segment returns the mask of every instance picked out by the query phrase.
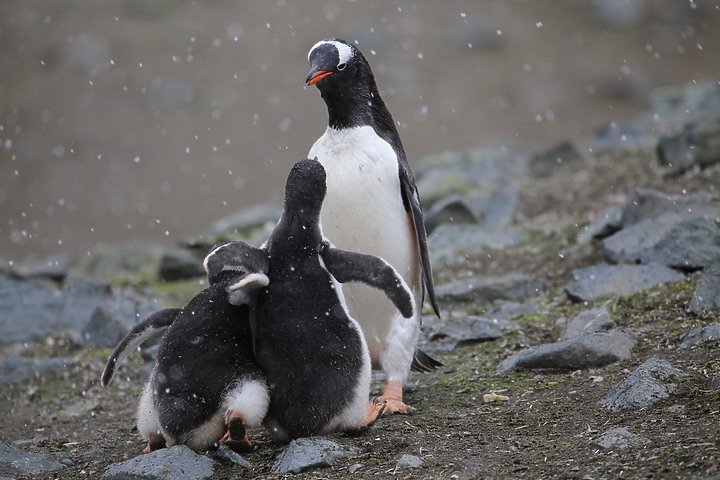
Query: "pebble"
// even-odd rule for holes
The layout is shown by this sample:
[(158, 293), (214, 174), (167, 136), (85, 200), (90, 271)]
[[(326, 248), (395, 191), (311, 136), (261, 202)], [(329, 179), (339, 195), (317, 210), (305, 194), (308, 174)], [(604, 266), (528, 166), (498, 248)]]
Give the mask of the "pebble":
[(650, 443), (650, 440), (642, 436), (632, 433), (626, 427), (620, 427), (608, 431), (593, 442), (604, 449), (624, 449), (642, 446)]

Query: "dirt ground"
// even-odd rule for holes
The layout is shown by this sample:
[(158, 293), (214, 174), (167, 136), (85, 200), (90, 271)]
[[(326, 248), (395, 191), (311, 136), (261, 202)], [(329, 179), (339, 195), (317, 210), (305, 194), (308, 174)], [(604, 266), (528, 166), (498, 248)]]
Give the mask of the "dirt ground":
[[(633, 186), (658, 187), (669, 193), (715, 189), (720, 179), (719, 167), (669, 180), (661, 180), (650, 167), (652, 152), (635, 152), (572, 165), (544, 182), (529, 180), (523, 189), (522, 227), (533, 233), (531, 242), (502, 251), (485, 251), (462, 268), (482, 273), (520, 270), (538, 275), (547, 281), (546, 293), (533, 300), (541, 306), (540, 313), (518, 319), (523, 329), (499, 340), (462, 348), (439, 357), (445, 366), (430, 374), (412, 374), (405, 399), (418, 410), (413, 416), (384, 416), (365, 434), (355, 437), (332, 435), (333, 441), (362, 448), (363, 454), (338, 461), (334, 467), (289, 477), (300, 478), (421, 478), (428, 479), (533, 478), (613, 479), (622, 478), (705, 478), (720, 475), (720, 389), (710, 387), (711, 380), (720, 375), (718, 342), (687, 350), (678, 350), (680, 334), (717, 321), (715, 316), (697, 317), (685, 313), (697, 276), (625, 298), (608, 299), (587, 305), (572, 304), (561, 290), (575, 268), (598, 262), (597, 246), (578, 246), (573, 239), (590, 212), (626, 198)], [(82, 349), (63, 337), (27, 345), (26, 356), (71, 356), (75, 360), (60, 377), (50, 377), (4, 387), (0, 394), (0, 437), (9, 440), (32, 440), (21, 447), (72, 461), (74, 465), (62, 471), (33, 477), (40, 479), (97, 479), (108, 465), (139, 455), (144, 445), (133, 428), (135, 407), (149, 370), (139, 354), (133, 354), (121, 369), (114, 386), (102, 390), (98, 380), (109, 351)], [(622, 330), (636, 336), (637, 342), (630, 359), (601, 369), (572, 372), (545, 371), (496, 374), (498, 362), (525, 346), (554, 341), (559, 333), (558, 322), (578, 312), (604, 303)], [(655, 354), (688, 374), (671, 397), (639, 411), (611, 413), (596, 403), (633, 369)], [(269, 469), (283, 446), (272, 443), (263, 432), (253, 432), (256, 450), (243, 456), (254, 466), (250, 471), (219, 462), (213, 479), (278, 478)], [(650, 439), (649, 445), (622, 450), (605, 450), (593, 443), (600, 435), (619, 426)], [(488, 310), (492, 305), (441, 305), (448, 317)], [(396, 469), (396, 462), (402, 454), (416, 455), (426, 463), (418, 469)], [(494, 391), (510, 398), (506, 401), (484, 403), (483, 395)], [(558, 196), (574, 195), (574, 202), (559, 202)], [(439, 277), (451, 277), (461, 272), (441, 271)], [(62, 411), (72, 405), (80, 414)], [(362, 465), (351, 474), (348, 467)]]

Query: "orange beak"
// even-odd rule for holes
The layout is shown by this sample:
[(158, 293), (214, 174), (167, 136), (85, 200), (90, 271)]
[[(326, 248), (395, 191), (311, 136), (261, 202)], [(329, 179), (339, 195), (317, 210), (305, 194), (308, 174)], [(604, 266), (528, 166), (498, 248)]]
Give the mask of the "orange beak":
[(315, 84), (324, 78), (333, 73), (332, 71), (317, 71), (306, 79), (306, 83), (309, 87), (309, 85), (313, 85)]

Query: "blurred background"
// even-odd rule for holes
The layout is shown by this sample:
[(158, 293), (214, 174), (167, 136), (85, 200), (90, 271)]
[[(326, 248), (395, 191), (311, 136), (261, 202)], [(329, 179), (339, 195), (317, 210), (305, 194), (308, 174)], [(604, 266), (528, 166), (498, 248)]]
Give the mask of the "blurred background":
[(611, 122), (623, 122), (641, 113), (652, 88), (711, 78), (720, 74), (720, 2), (675, 0), (539, 0), (452, 1), (250, 0), (105, 0), (99, 3), (74, 0), (4, 0), (0, 8), (0, 257), (5, 263), (62, 251), (83, 257), (99, 244), (136, 240), (170, 244), (205, 231), (215, 220), (257, 203), (280, 200), (289, 166), (304, 156), (326, 127), (326, 111), (317, 89), (304, 87), (308, 49), (319, 39), (335, 35), (356, 42), (374, 68), (380, 91), (398, 123), (410, 162), (437, 152), (480, 147), (519, 152), (542, 151), (563, 140), (583, 135)]

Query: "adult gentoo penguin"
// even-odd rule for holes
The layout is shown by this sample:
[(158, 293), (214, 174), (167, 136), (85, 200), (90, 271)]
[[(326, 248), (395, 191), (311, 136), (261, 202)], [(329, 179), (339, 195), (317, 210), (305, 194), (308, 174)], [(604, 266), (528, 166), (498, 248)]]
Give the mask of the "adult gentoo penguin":
[[(146, 452), (178, 444), (184, 444), (196, 450), (206, 450), (219, 440), (234, 450), (242, 452), (251, 448), (246, 428), (260, 426), (269, 405), (268, 390), (261, 372), (255, 362), (249, 322), (249, 301), (253, 294), (268, 283), (264, 271), (267, 267), (267, 259), (261, 255), (255, 255), (250, 259), (243, 257), (243, 266), (254, 269), (246, 272), (213, 268), (213, 273), (208, 275), (210, 286), (198, 294), (183, 308), (168, 308), (157, 312), (135, 325), (110, 356), (101, 378), (101, 385), (106, 386), (111, 383), (117, 368), (124, 358), (154, 332), (169, 328), (160, 343), (154, 369), (141, 397), (137, 412), (138, 430), (147, 442)], [(228, 302), (228, 289), (232, 286), (235, 292), (234, 298), (241, 299), (244, 303), (238, 307)]]
[[(281, 441), (302, 437), (325, 434), (335, 430), (351, 431), (360, 430), (377, 416), (384, 406), (380, 401), (368, 405), (371, 367), (369, 353), (360, 327), (347, 311), (340, 283), (360, 282), (382, 291), (405, 319), (414, 315), (413, 296), (399, 273), (381, 258), (335, 248), (323, 238), (320, 222), (320, 213), (325, 195), (325, 173), (321, 164), (314, 160), (303, 160), (293, 166), (287, 180), (283, 213), (277, 225), (260, 250), (266, 253), (269, 263), (267, 274), (269, 284), (258, 293), (254, 325), (254, 343), (257, 362), (265, 376), (270, 392), (270, 403), (265, 424), (274, 438)], [(250, 248), (241, 242), (233, 242), (210, 254), (215, 266), (230, 269), (243, 265), (242, 256), (235, 253), (234, 244), (242, 252)]]
[(391, 115), (379, 94), (371, 68), (362, 53), (352, 44), (338, 38), (329, 38), (316, 43), (309, 51), (308, 58), (311, 68), (305, 84), (317, 86), (327, 107), (329, 120), (327, 129), (311, 148), (308, 157), (317, 157), (327, 171), (327, 196), (321, 215), (323, 230), (328, 239), (339, 248), (372, 254), (385, 259), (402, 275), (415, 297), (415, 315), (410, 319), (403, 318), (385, 297), (360, 285), (344, 289), (350, 311), (361, 325), (373, 360), (386, 374), (386, 387), (379, 399), (387, 402), (386, 412), (408, 413), (413, 409), (402, 402), (402, 388), (411, 368), (425, 372), (441, 364), (415, 348), (421, 321), (421, 310), (425, 289), (435, 313), (439, 316), (427, 246), (426, 235), (417, 189), (398, 133)]

